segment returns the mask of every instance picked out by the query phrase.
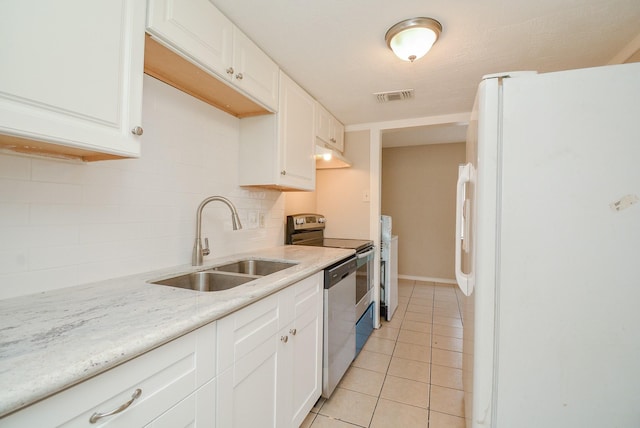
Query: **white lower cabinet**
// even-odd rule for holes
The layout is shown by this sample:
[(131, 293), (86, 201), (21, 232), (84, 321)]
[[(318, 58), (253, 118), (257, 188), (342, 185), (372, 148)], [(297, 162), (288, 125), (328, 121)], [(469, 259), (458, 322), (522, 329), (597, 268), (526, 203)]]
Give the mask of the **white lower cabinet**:
[(280, 342), (282, 348), (286, 350), (286, 358), (280, 359), (284, 363), (280, 368), (279, 372), (284, 380), (278, 396), (281, 400), (279, 419), (281, 427), (299, 427), (321, 394), (322, 385), (323, 283), (322, 272), (299, 282), (290, 294), (294, 301), (285, 302), (295, 309), (295, 319), (281, 331), (281, 337), (288, 336), (288, 340)]
[(148, 428), (166, 428), (189, 427), (212, 428), (216, 426), (215, 415), (215, 405), (216, 379), (213, 379), (170, 409), (145, 427)]
[(254, 304), (218, 321), (218, 358), (217, 427), (298, 427), (321, 394), (322, 344), (322, 274), (318, 273)]
[[(158, 348), (4, 418), (0, 419), (0, 427), (127, 427), (142, 427), (148, 425), (156, 427), (180, 425), (162, 423), (177, 418), (181, 420), (214, 420), (213, 416), (205, 414), (214, 408), (215, 398), (215, 361), (216, 327), (214, 322), (191, 333), (170, 342)], [(202, 423), (202, 427), (214, 426)], [(208, 391), (210, 398), (203, 397)], [(201, 406), (205, 413), (199, 414)]]
[(212, 428), (299, 427), (321, 394), (323, 302), (322, 271), (283, 290), (68, 389), (0, 419), (0, 428), (15, 427), (138, 427), (161, 428), (188, 427)]

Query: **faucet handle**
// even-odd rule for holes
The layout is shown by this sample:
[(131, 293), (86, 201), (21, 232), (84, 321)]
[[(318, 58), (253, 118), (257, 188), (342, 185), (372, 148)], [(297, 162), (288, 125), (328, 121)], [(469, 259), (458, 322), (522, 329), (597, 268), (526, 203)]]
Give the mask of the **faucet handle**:
[(202, 249), (202, 255), (205, 256), (209, 255), (210, 253), (208, 238), (205, 237), (204, 240), (204, 245)]

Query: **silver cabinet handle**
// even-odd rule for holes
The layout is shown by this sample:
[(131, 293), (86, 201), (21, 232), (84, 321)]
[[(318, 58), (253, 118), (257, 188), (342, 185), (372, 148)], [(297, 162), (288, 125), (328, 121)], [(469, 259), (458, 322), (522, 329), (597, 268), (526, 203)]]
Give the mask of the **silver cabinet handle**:
[(102, 418), (114, 415), (119, 413), (127, 409), (135, 400), (141, 396), (142, 391), (139, 387), (133, 393), (130, 400), (126, 402), (117, 408), (111, 411), (103, 413), (95, 413), (90, 417), (89, 421), (93, 424), (97, 422)]
[(131, 130), (132, 134), (139, 136), (143, 134), (143, 128), (139, 126), (136, 126)]
[(282, 170), (281, 173), (281, 175), (286, 175), (286, 170)]
[(234, 74), (234, 70), (233, 67), (230, 67), (225, 70), (227, 74), (232, 75)]
[(289, 342), (288, 341), (288, 336), (284, 335), (286, 336), (281, 336), (280, 340), (285, 343)]
[(235, 75), (236, 79), (241, 80), (243, 79), (243, 74), (241, 73), (239, 73)]
[(297, 329), (293, 328), (294, 329), (290, 329), (289, 333), (294, 336), (296, 335), (297, 331)]

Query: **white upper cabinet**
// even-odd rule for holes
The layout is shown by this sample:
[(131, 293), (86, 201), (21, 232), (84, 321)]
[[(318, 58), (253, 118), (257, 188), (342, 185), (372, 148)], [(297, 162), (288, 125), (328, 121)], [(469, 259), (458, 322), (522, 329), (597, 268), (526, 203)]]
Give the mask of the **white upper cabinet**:
[(238, 29), (234, 27), (233, 60), (233, 74), (228, 74), (237, 86), (263, 103), (275, 111), (278, 106), (278, 94), (279, 66), (260, 50), (260, 48)]
[(314, 130), (315, 100), (291, 79), (281, 72), (280, 81), (279, 109), (277, 115), (249, 117), (240, 120), (240, 153), (239, 184), (243, 186), (260, 186), (286, 190), (315, 190), (315, 134)]
[(276, 110), (278, 103), (278, 66), (234, 25), (208, 0), (148, 0), (147, 32), (167, 47), (205, 70), (214, 74), (272, 110)]
[(93, 160), (121, 157), (135, 157), (140, 155), (141, 116), (145, 5), (143, 0), (97, 0), (88, 2), (84, 0), (30, 1), (9, 0), (4, 2), (0, 16), (0, 121), (0, 146), (23, 151), (63, 154)]
[(233, 24), (207, 0), (149, 0), (147, 14), (147, 31), (181, 54), (202, 67), (213, 71), (220, 75), (226, 76), (225, 69), (231, 65), (232, 60)]
[(316, 108), (316, 116), (315, 120), (316, 136), (320, 141), (320, 143), (326, 145), (343, 153), (344, 147), (344, 125), (341, 123), (324, 108), (321, 104), (317, 103)]

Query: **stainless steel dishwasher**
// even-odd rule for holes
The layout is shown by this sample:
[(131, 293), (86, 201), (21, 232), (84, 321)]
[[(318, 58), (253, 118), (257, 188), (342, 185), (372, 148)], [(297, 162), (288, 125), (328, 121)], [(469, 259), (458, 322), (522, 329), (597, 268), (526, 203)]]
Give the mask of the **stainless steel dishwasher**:
[(353, 256), (329, 267), (324, 272), (324, 340), (322, 397), (329, 398), (332, 393), (355, 357), (356, 347), (356, 336), (355, 325), (356, 321), (355, 302), (357, 259)]

